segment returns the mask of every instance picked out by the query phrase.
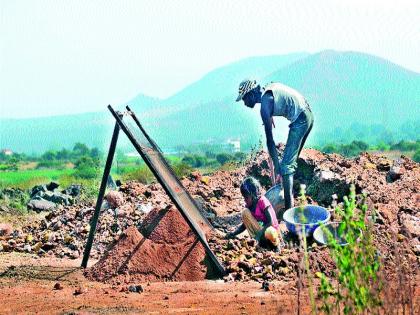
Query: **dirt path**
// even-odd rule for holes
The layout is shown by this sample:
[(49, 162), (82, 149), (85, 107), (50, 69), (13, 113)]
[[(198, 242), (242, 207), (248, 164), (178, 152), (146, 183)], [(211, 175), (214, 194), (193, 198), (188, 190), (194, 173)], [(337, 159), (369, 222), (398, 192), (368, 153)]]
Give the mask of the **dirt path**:
[[(160, 313), (183, 314), (214, 314), (222, 312), (226, 314), (249, 314), (267, 312), (274, 314), (293, 314), (296, 304), (296, 292), (292, 287), (280, 282), (275, 283), (272, 291), (264, 291), (259, 283), (253, 282), (240, 283), (242, 282), (226, 283), (218, 281), (150, 283), (139, 283), (144, 289), (143, 293), (120, 292), (128, 286), (112, 286), (86, 280), (79, 266), (81, 261), (52, 258), (38, 258), (28, 255), (14, 253), (0, 254), (0, 300), (2, 304), (0, 313), (5, 314), (27, 313), (70, 314), (114, 314), (118, 313), (131, 314), (137, 313), (156, 314)], [(85, 292), (79, 295), (74, 295), (75, 290), (81, 286)], [(54, 290), (54, 285), (58, 282), (64, 287), (60, 290)]]

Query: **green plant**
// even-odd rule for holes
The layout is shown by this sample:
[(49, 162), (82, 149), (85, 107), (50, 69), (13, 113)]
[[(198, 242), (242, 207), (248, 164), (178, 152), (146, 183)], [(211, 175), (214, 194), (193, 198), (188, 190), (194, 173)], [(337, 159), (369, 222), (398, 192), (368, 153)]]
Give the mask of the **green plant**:
[(337, 268), (336, 272), (335, 283), (329, 280), (325, 274), (321, 273), (316, 274), (321, 280), (321, 284), (318, 292), (318, 296), (322, 301), (321, 310), (328, 314), (334, 314), (342, 308), (345, 314), (354, 314), (366, 312), (372, 312), (381, 305), (380, 294), (382, 287), (379, 277), (380, 263), (376, 249), (373, 243), (371, 223), (367, 223), (367, 213), (366, 196), (362, 195), (358, 203), (356, 199), (355, 186), (351, 184), (349, 197), (344, 197), (344, 208), (336, 207), (336, 214), (341, 220), (338, 229), (338, 234), (344, 237), (347, 245), (343, 246), (338, 243), (329, 230), (323, 227), (324, 231), (327, 235), (328, 242), (328, 246)]
[(75, 162), (75, 169), (74, 176), (79, 178), (86, 179), (94, 179), (100, 176), (99, 164), (99, 160), (93, 158), (89, 156), (83, 156)]
[(193, 170), (193, 168), (189, 165), (181, 161), (179, 161), (177, 162), (171, 163), (171, 166), (174, 172), (178, 178), (181, 178), (190, 175)]
[[(302, 264), (307, 276), (309, 289), (309, 294), (311, 309), (312, 314), (316, 314), (317, 311), (313, 286), (313, 277), (310, 269), (308, 248), (307, 243), (307, 238), (305, 229), (305, 225), (302, 225), (302, 230), (298, 232), (299, 237), (302, 248), (303, 256), (302, 260)], [(304, 210), (307, 203), (305, 192), (306, 185), (300, 185), (300, 190), (298, 199), (299, 201), (299, 205), (298, 212), (300, 220), (303, 224), (307, 222), (306, 218), (304, 214)], [(303, 273), (301, 271), (300, 275)]]
[(92, 202), (96, 201), (97, 196), (99, 191), (100, 183), (100, 179), (98, 178), (88, 179), (77, 177), (67, 174), (62, 174), (58, 179), (61, 188), (65, 188), (71, 186), (69, 185), (76, 184), (81, 185), (81, 194), (78, 198), (83, 201)]
[(123, 181), (132, 180), (136, 180), (144, 184), (148, 184), (154, 180), (154, 176), (153, 174), (148, 167), (144, 164), (143, 165), (136, 169), (132, 171), (126, 173), (122, 175), (122, 177)]

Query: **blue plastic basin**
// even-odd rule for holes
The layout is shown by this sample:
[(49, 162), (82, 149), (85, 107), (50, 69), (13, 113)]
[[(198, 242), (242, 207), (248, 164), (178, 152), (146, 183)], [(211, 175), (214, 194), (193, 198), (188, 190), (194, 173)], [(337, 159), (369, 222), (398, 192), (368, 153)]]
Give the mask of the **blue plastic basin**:
[(318, 226), (322, 223), (324, 224), (330, 220), (330, 215), (329, 211), (325, 208), (320, 206), (314, 205), (306, 205), (301, 212), (301, 207), (296, 207), (289, 209), (283, 214), (283, 218), (289, 231), (297, 235), (305, 231), (306, 236), (310, 236)]

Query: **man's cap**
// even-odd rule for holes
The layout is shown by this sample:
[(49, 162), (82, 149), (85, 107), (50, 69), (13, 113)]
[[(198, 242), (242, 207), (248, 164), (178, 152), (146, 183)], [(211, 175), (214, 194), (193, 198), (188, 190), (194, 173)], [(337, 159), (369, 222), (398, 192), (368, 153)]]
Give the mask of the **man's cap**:
[(236, 101), (237, 102), (241, 100), (242, 100), (243, 96), (247, 93), (253, 89), (257, 86), (256, 80), (246, 79), (244, 79), (239, 85), (239, 93), (237, 98)]

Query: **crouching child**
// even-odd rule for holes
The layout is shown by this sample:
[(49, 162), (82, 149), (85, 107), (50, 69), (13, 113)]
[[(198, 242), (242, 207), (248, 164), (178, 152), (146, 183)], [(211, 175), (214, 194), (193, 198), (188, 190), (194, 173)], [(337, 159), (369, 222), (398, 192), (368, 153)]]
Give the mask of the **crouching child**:
[(242, 213), (242, 224), (233, 232), (226, 234), (226, 238), (232, 238), (241, 233), (247, 230), (250, 236), (258, 241), (260, 246), (278, 251), (279, 251), (283, 243), (281, 237), (279, 230), (279, 224), (273, 207), (268, 199), (261, 194), (261, 185), (254, 177), (248, 177), (241, 183), (240, 190), (245, 202), (247, 208)]

